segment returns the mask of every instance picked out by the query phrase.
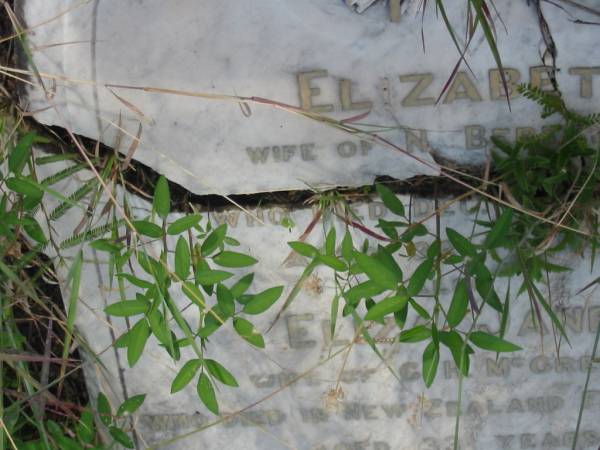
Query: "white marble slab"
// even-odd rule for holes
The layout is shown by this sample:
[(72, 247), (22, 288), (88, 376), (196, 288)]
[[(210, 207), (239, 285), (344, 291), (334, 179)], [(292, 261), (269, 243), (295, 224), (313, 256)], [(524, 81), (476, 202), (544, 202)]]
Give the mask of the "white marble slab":
[[(72, 131), (115, 146), (119, 116), (123, 133), (119, 150), (126, 153), (141, 124), (140, 144), (134, 157), (196, 193), (249, 193), (321, 186), (360, 185), (369, 183), (379, 174), (403, 179), (437, 172), (431, 152), (465, 165), (483, 163), (491, 134), (499, 134), (511, 139), (542, 126), (537, 106), (522, 98), (513, 98), (510, 112), (492, 55), (481, 34), (475, 35), (467, 55), (472, 73), (464, 66), (438, 105), (434, 104), (459, 57), (444, 25), (430, 2), (423, 20), (418, 11), (419, 1), (406, 2), (400, 23), (391, 22), (387, 2), (377, 2), (358, 15), (341, 0), (271, 0), (251, 1), (223, 0), (135, 1), (19, 0), (19, 6), (29, 34), (34, 64), (43, 77), (47, 93), (38, 88), (28, 88), (28, 107), (40, 122), (68, 126)], [(558, 85), (571, 106), (584, 112), (598, 105), (600, 50), (597, 42), (597, 27), (573, 22), (568, 10), (546, 3), (542, 4), (557, 50)], [(548, 90), (546, 49), (532, 2), (496, 2), (507, 29), (496, 19), (497, 38), (510, 84), (528, 81)], [(361, 116), (359, 122), (388, 128), (367, 128), (407, 151), (409, 155), (271, 106), (249, 102), (245, 107), (231, 101), (193, 97), (197, 93), (258, 97), (315, 110), (337, 120)], [(460, 41), (464, 35), (465, 1), (448, 9)], [(186, 91), (189, 95), (135, 90), (107, 85), (121, 85)], [(594, 16), (576, 11), (583, 20), (593, 20)], [(426, 52), (422, 50), (421, 29), (425, 37)], [(355, 3), (362, 10), (370, 1)]]
[[(139, 448), (194, 449), (230, 449), (375, 450), (452, 449), (458, 380), (451, 354), (443, 349), (436, 381), (430, 389), (425, 388), (420, 372), (423, 346), (390, 344), (397, 328), (375, 324), (369, 329), (389, 365), (401, 379), (397, 380), (363, 340), (355, 344), (349, 354), (345, 348), (355, 332), (351, 319), (339, 317), (334, 342), (329, 339), (330, 308), (334, 287), (331, 270), (321, 266), (283, 317), (270, 332), (265, 333), (266, 350), (257, 350), (238, 338), (229, 324), (218, 331), (207, 346), (207, 356), (217, 359), (236, 376), (241, 387), (234, 389), (223, 387), (218, 393), (222, 417), (211, 415), (198, 400), (194, 385), (172, 396), (168, 389), (178, 369), (190, 355), (184, 348), (182, 362), (173, 363), (152, 337), (136, 367), (128, 368), (126, 352), (109, 346), (126, 328), (124, 321), (104, 315), (103, 308), (118, 298), (118, 292), (109, 287), (105, 253), (86, 251), (76, 326), (107, 368), (89, 366), (91, 391), (102, 388), (116, 404), (125, 395), (147, 393), (147, 399), (134, 420)], [(552, 301), (564, 307), (562, 313), (573, 347), (562, 342), (560, 361), (554, 354), (555, 342), (548, 323), (542, 347), (538, 333), (532, 330), (529, 300), (524, 295), (511, 302), (511, 318), (506, 338), (524, 348), (522, 352), (497, 355), (480, 351), (472, 361), (471, 376), (463, 382), (462, 449), (570, 449), (594, 334), (600, 318), (597, 287), (577, 295), (579, 289), (600, 274), (597, 264), (591, 273), (588, 258), (564, 254), (564, 263), (575, 267), (573, 274), (552, 277)], [(312, 210), (252, 209), (263, 224), (235, 209), (204, 216), (215, 223), (228, 223), (232, 235), (241, 241), (243, 250), (261, 261), (255, 266), (257, 291), (273, 285), (286, 285), (285, 295), (298, 278), (306, 261), (288, 259), (287, 241), (296, 240), (312, 219)], [(600, 389), (598, 371), (594, 369), (581, 429), (579, 449), (596, 449), (600, 443), (597, 419), (600, 412)], [(469, 234), (471, 225), (466, 213), (470, 204), (460, 203), (448, 209), (440, 224)], [(379, 218), (393, 219), (380, 202), (376, 200), (354, 206), (367, 227), (374, 228)], [(83, 212), (74, 208), (56, 224), (54, 238), (58, 244), (69, 235), (82, 218)], [(412, 213), (414, 221), (423, 219), (433, 212), (433, 200), (414, 198)], [(281, 300), (268, 312), (254, 320), (259, 330), (265, 332), (281, 305)], [(146, 215), (151, 206), (131, 195), (129, 199), (135, 214)], [(500, 319), (488, 310), (479, 324), (497, 331)], [(319, 224), (306, 240), (320, 247), (323, 241), (323, 227)], [(53, 187), (66, 195), (78, 187), (76, 178)], [(405, 273), (410, 273), (421, 258), (400, 262)], [(291, 217), (296, 225), (290, 230), (280, 225), (281, 217)], [(442, 286), (443, 303), (450, 300), (449, 284)], [(62, 249), (62, 257), (71, 258), (78, 248)], [(503, 299), (506, 283), (496, 282), (498, 294)], [(355, 243), (366, 237), (358, 230), (352, 230)], [(184, 313), (191, 323), (196, 323), (192, 307)], [(56, 169), (49, 165), (39, 167), (40, 175)], [(410, 327), (418, 320), (411, 310), (407, 323)], [(424, 223), (432, 231), (436, 224), (431, 218)], [(419, 252), (425, 251), (425, 239), (416, 245)], [(185, 298), (176, 295), (177, 304), (185, 305)], [(66, 277), (65, 268), (58, 266), (59, 276)], [(519, 280), (513, 280), (511, 292), (515, 293)], [(52, 200), (46, 199), (47, 210), (52, 210)], [(82, 181), (91, 175), (80, 172)], [(235, 414), (231, 419), (220, 421), (229, 414)], [(401, 199), (408, 208), (408, 196)]]

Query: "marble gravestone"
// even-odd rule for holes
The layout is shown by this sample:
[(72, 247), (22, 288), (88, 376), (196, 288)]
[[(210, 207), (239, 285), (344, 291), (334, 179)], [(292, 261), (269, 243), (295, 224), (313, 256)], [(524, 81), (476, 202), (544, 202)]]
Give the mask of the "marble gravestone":
[[(593, 21), (594, 17), (561, 1), (561, 7), (541, 2), (557, 58), (549, 58), (548, 35), (542, 32), (534, 5), (522, 0), (497, 4), (503, 23), (497, 19), (497, 44), (503, 58), (513, 109), (509, 110), (499, 71), (481, 32), (474, 37), (466, 54), (470, 70), (463, 64), (443, 95), (439, 94), (460, 57), (433, 5), (420, 15), (420, 1), (349, 1), (351, 9), (341, 0), (215, 1), (181, 0), (175, 4), (158, 0), (133, 1), (19, 0), (21, 18), (28, 29), (33, 61), (45, 86), (43, 90), (34, 79), (28, 90), (27, 108), (43, 123), (67, 126), (74, 132), (114, 146), (118, 132), (122, 135), (120, 151), (127, 152), (130, 140), (140, 138), (134, 157), (197, 194), (235, 194), (344, 185), (355, 186), (371, 183), (378, 174), (402, 179), (439, 172), (434, 155), (461, 164), (483, 164), (491, 135), (501, 135), (511, 140), (542, 127), (537, 105), (516, 95), (515, 84), (527, 82), (544, 90), (553, 89), (550, 74), (555, 64), (557, 85), (571, 106), (581, 111), (592, 111), (600, 95), (600, 48), (596, 45), (597, 27), (572, 21)], [(339, 120), (353, 119), (352, 125), (379, 134), (401, 150), (372, 142), (369, 134), (351, 134), (261, 101), (266, 99)], [(459, 41), (464, 35), (465, 1), (448, 8)], [(255, 97), (242, 104), (219, 96)], [(390, 13), (397, 18), (402, 11), (401, 22), (392, 21)]]
[[(451, 450), (456, 413), (457, 372), (450, 352), (443, 348), (436, 381), (428, 390), (421, 377), (422, 344), (393, 344), (398, 329), (393, 322), (371, 324), (369, 330), (386, 362), (382, 362), (362, 338), (349, 346), (356, 332), (351, 318), (338, 315), (334, 339), (330, 338), (331, 302), (335, 292), (331, 269), (322, 266), (304, 284), (300, 295), (273, 328), (266, 333), (282, 302), (252, 321), (265, 336), (266, 350), (253, 348), (238, 337), (229, 323), (212, 336), (205, 356), (217, 359), (237, 377), (239, 389), (223, 387), (217, 392), (222, 417), (213, 416), (199, 401), (193, 384), (173, 396), (168, 392), (174, 375), (193, 354), (184, 348), (181, 362), (175, 364), (152, 338), (134, 369), (127, 366), (126, 349), (112, 349), (111, 344), (128, 328), (123, 320), (105, 315), (103, 308), (120, 297), (108, 281), (106, 254), (85, 249), (77, 327), (93, 351), (100, 354), (104, 367), (87, 365), (89, 390), (103, 389), (115, 405), (125, 396), (146, 393), (147, 399), (132, 421), (138, 448), (207, 449), (398, 450)], [(470, 377), (464, 380), (462, 402), (461, 449), (570, 449), (596, 329), (600, 321), (597, 286), (579, 294), (579, 288), (600, 275), (598, 265), (590, 272), (589, 258), (565, 254), (563, 263), (577, 268), (572, 274), (557, 274), (550, 280), (551, 298), (569, 334), (571, 343), (557, 342), (549, 322), (545, 320), (543, 340), (531, 321), (530, 302), (525, 294), (511, 301), (511, 317), (506, 338), (524, 348), (520, 352), (499, 354), (480, 351), (472, 361)], [(273, 285), (285, 285), (284, 296), (297, 281), (307, 261), (302, 258), (290, 258), (286, 241), (296, 240), (314, 216), (312, 209), (253, 208), (246, 213), (234, 209), (204, 214), (202, 223), (227, 224), (232, 236), (243, 242), (241, 249), (257, 259), (255, 293)], [(600, 386), (596, 367), (586, 400), (578, 449), (596, 449), (600, 443)], [(377, 198), (353, 206), (365, 225), (373, 230), (380, 218), (393, 220), (393, 216)], [(452, 205), (442, 219), (442, 226), (470, 233), (469, 211), (475, 200)], [(82, 212), (73, 208), (56, 225), (55, 242), (63, 242), (80, 220)], [(413, 220), (424, 220), (434, 211), (432, 199), (412, 198)], [(411, 273), (422, 259), (428, 240), (416, 241), (417, 257), (401, 263), (404, 273)], [(501, 323), (497, 314), (488, 309), (478, 324), (478, 329), (496, 331)], [(175, 299), (192, 325), (197, 323), (195, 308), (184, 308), (190, 302), (174, 288)], [(128, 198), (135, 216), (146, 216), (152, 205), (132, 195)], [(321, 247), (324, 230), (319, 225), (306, 240)], [(452, 279), (441, 287), (444, 305), (452, 297)], [(72, 179), (56, 186), (67, 194), (79, 187)], [(508, 285), (503, 280), (496, 282), (499, 297), (503, 299)], [(61, 255), (68, 259), (76, 253), (78, 247), (62, 249)], [(353, 228), (353, 240), (358, 243), (368, 236)], [(296, 224), (291, 230), (280, 224), (286, 216)], [(411, 310), (406, 326), (417, 324), (419, 319)], [(436, 226), (434, 217), (423, 222), (432, 232)], [(512, 279), (513, 296), (521, 280)], [(57, 168), (41, 166), (51, 174)], [(408, 209), (409, 198), (400, 197)], [(560, 359), (556, 355), (557, 344), (560, 348)], [(82, 180), (92, 176), (81, 173)], [(55, 205), (48, 199), (48, 209)]]
[[(439, 173), (438, 160), (464, 165), (485, 163), (492, 134), (512, 140), (543, 127), (537, 105), (515, 94), (515, 84), (526, 81), (545, 90), (553, 89), (550, 74), (556, 65), (556, 82), (568, 103), (582, 112), (596, 109), (600, 92), (600, 49), (596, 43), (597, 26), (581, 24), (594, 18), (572, 5), (540, 4), (558, 53), (551, 60), (536, 10), (524, 0), (497, 4), (508, 30), (497, 20), (498, 43), (510, 88), (511, 111), (494, 60), (480, 34), (471, 42), (467, 61), (441, 98), (442, 89), (459, 57), (443, 24), (431, 7), (422, 18), (418, 1), (320, 0), (222, 0), (134, 1), (18, 0), (18, 13), (27, 29), (34, 63), (44, 87), (33, 77), (22, 101), (39, 122), (62, 127), (127, 152), (133, 140), (140, 141), (133, 157), (196, 194), (237, 194), (369, 184), (380, 174), (402, 179)], [(115, 405), (128, 396), (146, 392), (147, 399), (132, 421), (137, 448), (183, 449), (444, 450), (451, 448), (456, 414), (457, 376), (450, 353), (442, 353), (436, 383), (426, 390), (420, 374), (423, 345), (393, 345), (394, 324), (374, 325), (370, 328), (385, 363), (361, 339), (349, 346), (355, 332), (351, 319), (339, 316), (335, 337), (329, 337), (334, 283), (330, 269), (321, 268), (305, 283), (300, 296), (266, 336), (266, 350), (260, 351), (242, 342), (229, 326), (217, 332), (207, 352), (236, 375), (240, 388), (218, 390), (222, 417), (212, 416), (198, 400), (194, 386), (171, 396), (169, 384), (189, 354), (184, 351), (181, 363), (174, 363), (152, 339), (137, 366), (128, 368), (125, 351), (110, 347), (127, 325), (102, 311), (119, 297), (109, 284), (105, 255), (86, 248), (77, 328), (104, 365), (86, 365), (90, 391), (103, 390)], [(579, 288), (600, 275), (597, 263), (591, 272), (589, 261), (565, 255), (565, 263), (576, 267), (575, 273), (551, 279), (552, 297), (571, 336), (571, 347), (561, 341), (558, 359), (550, 323), (542, 340), (532, 325), (527, 296), (514, 300), (507, 338), (525, 348), (517, 354), (481, 354), (472, 362), (472, 375), (464, 381), (461, 449), (570, 449), (595, 330), (600, 320), (596, 288), (577, 295)], [(255, 290), (283, 284), (287, 295), (307, 261), (290, 257), (286, 241), (296, 240), (314, 216), (312, 210), (281, 207), (204, 212), (203, 222), (226, 223), (244, 250), (259, 260)], [(578, 448), (591, 449), (600, 446), (600, 385), (592, 382), (584, 412)], [(392, 216), (375, 197), (354, 206), (367, 227), (374, 228), (378, 219)], [(450, 207), (442, 224), (465, 232), (470, 223), (467, 202)], [(82, 211), (71, 209), (54, 227), (56, 243), (70, 235), (82, 218)], [(391, 145), (381, 145), (368, 134), (352, 134), (325, 124), (322, 116), (383, 136)], [(67, 196), (92, 175), (82, 172), (52, 187)], [(412, 202), (413, 219), (424, 219), (434, 210), (431, 199), (415, 198)], [(460, 40), (464, 34), (464, 1), (449, 10)], [(144, 217), (152, 206), (129, 193), (133, 213)], [(255, 322), (261, 332), (269, 327), (281, 303)], [(499, 317), (489, 312), (479, 325), (496, 331)], [(307, 241), (322, 246), (324, 229), (318, 226)], [(404, 272), (411, 272), (420, 260), (402, 261)], [(56, 171), (59, 166), (41, 165), (39, 176)], [(296, 225), (290, 230), (280, 224), (286, 216)], [(352, 230), (356, 243), (367, 237), (358, 230)], [(442, 287), (445, 301), (451, 297), (450, 285)], [(60, 252), (66, 258), (74, 256), (76, 248)], [(501, 298), (508, 286), (497, 283)], [(195, 323), (191, 307), (186, 318)], [(175, 299), (184, 308), (184, 295)]]

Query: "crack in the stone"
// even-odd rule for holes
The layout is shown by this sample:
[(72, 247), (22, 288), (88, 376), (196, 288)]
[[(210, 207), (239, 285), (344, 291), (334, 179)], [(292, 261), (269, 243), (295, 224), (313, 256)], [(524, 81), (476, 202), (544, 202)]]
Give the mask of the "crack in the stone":
[[(202, 211), (213, 211), (235, 207), (228, 198), (245, 207), (275, 207), (296, 208), (305, 207), (320, 194), (312, 190), (282, 190), (282, 191), (227, 195), (228, 199), (219, 194), (195, 194), (167, 177), (170, 189), (173, 212), (192, 212), (192, 205)], [(379, 176), (373, 181), (384, 183), (398, 194), (407, 194), (427, 198), (435, 197), (435, 185), (450, 195), (462, 195), (469, 190), (443, 176), (418, 175), (405, 180), (398, 180), (388, 176)], [(152, 168), (132, 158), (129, 167), (122, 171), (125, 189), (130, 193), (142, 196), (151, 201), (156, 183), (161, 174)], [(77, 155), (79, 162), (84, 163), (83, 159), (75, 149), (66, 130), (58, 126), (48, 126), (40, 123), (32, 118), (27, 118), (28, 125), (37, 132), (52, 139), (52, 143), (40, 145), (41, 150), (54, 154), (61, 153)], [(327, 190), (339, 192), (351, 201), (367, 200), (374, 191), (372, 184), (353, 187), (341, 186)], [(440, 160), (440, 155), (432, 154), (435, 160), (471, 176), (482, 177), (483, 168), (472, 166), (458, 166), (450, 160)], [(75, 135), (84, 148), (89, 150), (91, 158), (99, 142), (81, 135)], [(116, 153), (112, 147), (99, 143), (99, 157), (101, 162), (106, 161), (108, 157)], [(102, 170), (101, 163), (97, 169)]]

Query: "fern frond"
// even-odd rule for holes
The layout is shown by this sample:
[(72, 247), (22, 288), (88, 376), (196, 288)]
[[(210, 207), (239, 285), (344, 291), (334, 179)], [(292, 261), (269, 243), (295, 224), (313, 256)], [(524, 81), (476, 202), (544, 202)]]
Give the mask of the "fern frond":
[(79, 164), (68, 167), (45, 178), (41, 182), (41, 184), (46, 185), (51, 185), (56, 183), (86, 168), (86, 166), (82, 164)]
[(73, 236), (65, 240), (60, 243), (60, 249), (66, 249), (75, 246), (89, 240), (94, 239), (112, 231), (117, 229), (118, 226), (125, 222), (122, 218), (120, 220), (103, 225), (86, 231)]
[(62, 203), (53, 210), (50, 214), (49, 219), (52, 221), (56, 220), (61, 217), (77, 202), (94, 189), (98, 182), (95, 178), (86, 183), (69, 196), (68, 199), (71, 203), (65, 202)]

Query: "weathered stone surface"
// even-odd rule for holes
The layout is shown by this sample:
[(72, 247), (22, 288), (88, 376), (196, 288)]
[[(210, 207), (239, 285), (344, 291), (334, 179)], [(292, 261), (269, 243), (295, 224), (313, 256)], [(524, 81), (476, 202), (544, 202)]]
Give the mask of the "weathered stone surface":
[[(437, 174), (432, 152), (465, 165), (483, 163), (492, 133), (511, 139), (541, 127), (538, 107), (524, 98), (514, 98), (509, 112), (496, 64), (480, 32), (474, 37), (467, 55), (472, 73), (464, 65), (436, 107), (435, 102), (459, 57), (441, 18), (437, 18), (431, 1), (423, 21), (417, 11), (419, 1), (407, 2), (400, 23), (391, 23), (387, 2), (376, 2), (362, 14), (353, 13), (341, 0), (242, 2), (235, 0), (207, 1), (183, 0), (173, 4), (159, 0), (134, 2), (21, 0), (22, 15), (29, 29), (34, 63), (41, 74), (51, 99), (39, 88), (29, 88), (29, 108), (44, 123), (68, 126), (75, 132), (115, 145), (118, 122), (123, 129), (120, 150), (125, 153), (141, 125), (140, 144), (134, 157), (196, 193), (248, 193), (322, 186), (359, 185), (369, 183), (379, 174), (405, 179), (417, 174)], [(584, 21), (594, 19), (584, 11), (542, 3), (558, 53), (556, 60), (550, 59), (533, 2), (502, 2), (497, 5), (509, 32), (497, 21), (498, 44), (512, 91), (516, 82), (528, 82), (549, 90), (548, 67), (556, 63), (558, 84), (570, 105), (586, 112), (598, 104), (600, 49), (596, 44), (597, 27), (572, 22), (571, 14)], [(379, 126), (371, 130), (408, 151), (409, 156), (395, 150), (271, 106), (250, 102), (245, 106), (226, 100), (135, 90), (113, 85), (170, 89), (187, 92), (261, 97), (317, 111), (339, 120), (359, 116), (358, 122)], [(462, 40), (466, 1), (448, 8), (458, 36)], [(425, 36), (426, 53), (421, 50), (421, 27)], [(359, 9), (370, 4), (361, 0)]]
[[(265, 335), (266, 351), (260, 351), (244, 343), (228, 325), (215, 334), (208, 345), (206, 356), (217, 359), (238, 378), (240, 389), (221, 388), (218, 395), (223, 418), (212, 416), (199, 401), (193, 385), (174, 395), (168, 394), (172, 379), (185, 360), (194, 356), (184, 348), (181, 363), (173, 363), (152, 337), (142, 358), (132, 370), (127, 365), (126, 352), (109, 347), (127, 327), (123, 320), (105, 315), (102, 308), (119, 298), (115, 286), (109, 286), (105, 253), (86, 251), (76, 326), (106, 367), (90, 366), (100, 385), (116, 402), (125, 395), (148, 393), (146, 401), (134, 420), (139, 448), (202, 449), (362, 449), (377, 450), (452, 449), (458, 379), (451, 354), (443, 349), (436, 381), (431, 389), (425, 388), (420, 371), (424, 345), (391, 343), (398, 330), (393, 323), (372, 325), (369, 329), (385, 359), (384, 364), (361, 338), (350, 348), (355, 332), (351, 318), (339, 316), (334, 342), (329, 339), (330, 311), (334, 288), (331, 270), (321, 266), (280, 321)], [(511, 319), (506, 337), (524, 348), (522, 352), (497, 355), (479, 351), (472, 362), (472, 375), (464, 381), (461, 429), (462, 449), (570, 448), (595, 330), (600, 320), (596, 287), (577, 295), (579, 289), (600, 274), (598, 266), (590, 273), (589, 259), (565, 255), (565, 264), (575, 267), (574, 273), (554, 276), (551, 281), (552, 301), (571, 338), (571, 347), (562, 340), (560, 360), (556, 358), (554, 337), (548, 320), (542, 346), (539, 335), (532, 327), (529, 301), (524, 294), (511, 302)], [(261, 262), (256, 266), (257, 290), (278, 284), (286, 285), (285, 295), (298, 278), (306, 261), (288, 258), (287, 241), (296, 240), (314, 216), (311, 210), (252, 209), (253, 218), (236, 209), (211, 214), (202, 220), (228, 224), (232, 235), (242, 241), (242, 248)], [(600, 441), (597, 418), (600, 413), (600, 387), (592, 381), (582, 423), (579, 448), (596, 449)], [(365, 225), (373, 230), (379, 218), (394, 219), (379, 201), (354, 205)], [(470, 232), (467, 203), (455, 204), (442, 218), (442, 226)], [(83, 212), (74, 208), (55, 227), (54, 242), (61, 243), (81, 220)], [(412, 220), (423, 220), (433, 212), (432, 199), (413, 198)], [(265, 332), (283, 302), (279, 302), (256, 322), (259, 330)], [(479, 325), (497, 331), (500, 317), (488, 310), (482, 317)], [(151, 205), (130, 196), (135, 215), (147, 215)], [(323, 227), (317, 226), (306, 240), (320, 247), (323, 241)], [(421, 258), (400, 262), (405, 274), (411, 273)], [(54, 186), (66, 195), (76, 188), (74, 180)], [(450, 302), (450, 280), (442, 286), (443, 304)], [(291, 231), (279, 224), (282, 217), (291, 217), (296, 225)], [(193, 307), (184, 312), (191, 324), (197, 323)], [(499, 297), (504, 298), (506, 282), (496, 282)], [(353, 229), (354, 242), (362, 242), (365, 234)], [(78, 248), (64, 249), (61, 254), (68, 259)], [(418, 319), (411, 310), (407, 324), (411, 327)], [(510, 286), (513, 294), (521, 283), (515, 278)], [(424, 222), (431, 231), (435, 229), (434, 218)], [(187, 303), (182, 295), (175, 298), (181, 307)], [(400, 381), (394, 378), (386, 364), (398, 374)], [(423, 253), (426, 238), (416, 248)], [(228, 414), (244, 411), (224, 421)], [(56, 170), (49, 166), (42, 166), (41, 170)]]

